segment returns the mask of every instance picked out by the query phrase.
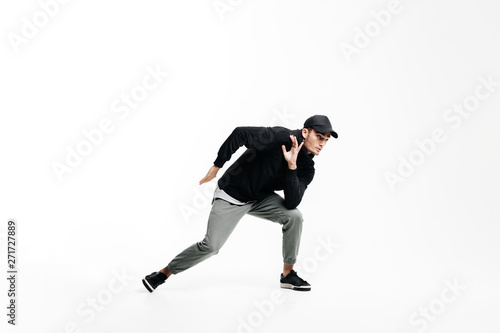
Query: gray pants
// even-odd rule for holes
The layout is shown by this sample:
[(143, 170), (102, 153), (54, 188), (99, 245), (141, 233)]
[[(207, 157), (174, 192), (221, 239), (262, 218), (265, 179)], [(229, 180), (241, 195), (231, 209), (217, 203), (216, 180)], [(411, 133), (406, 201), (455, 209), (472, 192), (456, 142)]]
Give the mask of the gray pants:
[(242, 205), (235, 205), (221, 199), (217, 199), (213, 202), (211, 211), (209, 217), (206, 234), (203, 240), (194, 244), (187, 248), (175, 257), (168, 265), (169, 270), (174, 274), (179, 273), (189, 268), (218, 253), (242, 217), (247, 214), (282, 224), (283, 244), (282, 251), (285, 264), (294, 264), (298, 253), (301, 235), (303, 218), (301, 212), (297, 209), (287, 209), (284, 205), (284, 199), (276, 193), (261, 201)]

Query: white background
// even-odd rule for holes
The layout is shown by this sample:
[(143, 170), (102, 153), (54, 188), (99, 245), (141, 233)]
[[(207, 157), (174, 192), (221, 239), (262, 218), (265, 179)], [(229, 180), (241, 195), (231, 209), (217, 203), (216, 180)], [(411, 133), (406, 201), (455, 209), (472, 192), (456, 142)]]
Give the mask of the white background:
[[(498, 4), (489, 0), (402, 1), (386, 26), (377, 25), (372, 13), (387, 9), (390, 1), (224, 1), (232, 10), (218, 12), (211, 1), (71, 1), (62, 5), (34, 35), (14, 47), (12, 35), (22, 36), (23, 26), (42, 10), (38, 1), (1, 2), (1, 30), (0, 206), (2, 266), (6, 275), (7, 220), (18, 221), (18, 326), (7, 325), (7, 280), (1, 278), (2, 331), (8, 326), (10, 332), (302, 332), (311, 328), (319, 332), (498, 332), (499, 295), (500, 139), (499, 123), (500, 89), (499, 85), (455, 128), (443, 118), (448, 109), (474, 95), (482, 77), (500, 83)], [(281, 271), (281, 232), (278, 224), (245, 216), (218, 256), (170, 279), (150, 295), (141, 284), (142, 277), (165, 266), (180, 250), (204, 237), (213, 184), (197, 185), (215, 159), (219, 147), (235, 126), (285, 126), (296, 130), (313, 114), (328, 114), (339, 135), (316, 158), (316, 176), (299, 207), (305, 217), (299, 263), (309, 263), (297, 271), (314, 286), (310, 294), (282, 290), (278, 304), (270, 303)], [(68, 147), (75, 149), (85, 138), (83, 131), (94, 130), (106, 117), (115, 125), (80, 163), (59, 180), (53, 168), (54, 162), (65, 163)], [(123, 120), (113, 111), (112, 103), (142, 83), (149, 66), (170, 74)], [(419, 165), (392, 189), (385, 177), (388, 171), (397, 174), (402, 158), (420, 156)], [(343, 43), (354, 45), (359, 29), (379, 27), (348, 61), (341, 49)], [(425, 156), (414, 141), (428, 140), (436, 128), (444, 131), (446, 139)], [(319, 245), (327, 239), (340, 245), (330, 254)], [(457, 283), (467, 288), (452, 294), (446, 283)], [(122, 285), (114, 279), (116, 271), (126, 276)], [(430, 307), (428, 320), (418, 312)], [(97, 298), (97, 311), (87, 304)], [(110, 294), (110, 284), (121, 291)]]

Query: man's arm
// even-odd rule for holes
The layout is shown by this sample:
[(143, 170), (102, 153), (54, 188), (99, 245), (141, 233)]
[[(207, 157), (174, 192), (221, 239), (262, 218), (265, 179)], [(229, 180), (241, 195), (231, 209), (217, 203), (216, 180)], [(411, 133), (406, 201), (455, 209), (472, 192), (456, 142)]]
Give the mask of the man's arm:
[(240, 147), (245, 146), (248, 148), (253, 148), (259, 151), (268, 149), (274, 146), (280, 147), (276, 139), (279, 132), (277, 128), (265, 127), (236, 127), (219, 149), (217, 158), (214, 162), (215, 166), (222, 168), (223, 166)]
[(302, 199), (308, 184), (311, 182), (314, 175), (314, 171), (312, 170), (304, 177), (299, 178), (297, 174), (297, 170), (287, 169), (286, 171), (284, 189), (285, 202), (285, 206), (289, 209), (293, 209), (297, 207), (300, 203)]
[(301, 201), (308, 184), (311, 182), (314, 175), (314, 169), (313, 169), (306, 173), (304, 177), (299, 178), (297, 173), (297, 167), (296, 163), (298, 155), (304, 143), (298, 144), (296, 137), (291, 135), (292, 145), (290, 151), (286, 151), (285, 145), (282, 145), (282, 149), (284, 157), (288, 164), (288, 169), (286, 169), (284, 190), (285, 200), (285, 206), (289, 209), (293, 209), (297, 207)]
[(223, 144), (219, 150), (217, 159), (214, 161), (214, 165), (210, 168), (207, 174), (199, 183), (200, 185), (210, 181), (215, 178), (218, 172), (223, 166), (240, 147), (244, 145), (248, 148), (254, 148), (258, 150), (263, 150), (269, 148), (270, 145), (275, 144), (274, 140), (276, 132), (272, 128), (264, 127), (236, 127)]

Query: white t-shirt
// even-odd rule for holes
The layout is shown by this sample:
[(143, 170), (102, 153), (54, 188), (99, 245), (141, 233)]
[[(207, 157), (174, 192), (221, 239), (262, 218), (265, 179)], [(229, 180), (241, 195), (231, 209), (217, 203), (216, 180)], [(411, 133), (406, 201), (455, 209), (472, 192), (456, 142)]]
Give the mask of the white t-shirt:
[(220, 186), (217, 185), (212, 202), (217, 198), (221, 199), (233, 204), (238, 205), (244, 205), (249, 203), (251, 202), (243, 202), (236, 199), (232, 197), (223, 190), (218, 187)]

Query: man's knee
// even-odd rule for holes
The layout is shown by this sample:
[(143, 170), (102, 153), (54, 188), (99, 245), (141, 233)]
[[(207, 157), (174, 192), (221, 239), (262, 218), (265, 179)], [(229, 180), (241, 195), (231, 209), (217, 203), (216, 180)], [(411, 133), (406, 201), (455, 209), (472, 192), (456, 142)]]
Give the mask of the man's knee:
[(303, 216), (301, 212), (301, 211), (296, 208), (295, 209), (289, 210), (288, 211), (289, 218), (295, 221), (302, 222), (303, 220)]
[(285, 211), (285, 223), (300, 224), (303, 222), (303, 216), (301, 212), (296, 208), (294, 209), (293, 209)]

